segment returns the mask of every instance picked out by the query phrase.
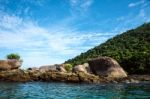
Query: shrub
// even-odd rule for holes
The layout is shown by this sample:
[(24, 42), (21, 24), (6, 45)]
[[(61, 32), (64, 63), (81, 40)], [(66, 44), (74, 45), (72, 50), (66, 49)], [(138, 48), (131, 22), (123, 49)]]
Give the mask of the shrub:
[(68, 71), (66, 72), (71, 72), (73, 67), (71, 64), (65, 64), (65, 69)]
[(13, 53), (7, 55), (7, 59), (13, 59), (20, 60), (20, 55)]

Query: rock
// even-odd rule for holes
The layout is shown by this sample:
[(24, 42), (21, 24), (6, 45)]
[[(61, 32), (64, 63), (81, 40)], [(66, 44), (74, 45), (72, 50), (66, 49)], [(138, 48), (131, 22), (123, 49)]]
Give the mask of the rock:
[(83, 65), (85, 68), (87, 72), (88, 73), (92, 73), (88, 63), (84, 63)]
[(28, 73), (32, 81), (40, 81), (41, 79), (41, 75), (42, 77), (43, 72), (41, 72), (38, 70), (27, 70)]
[(78, 73), (78, 72), (82, 72), (87, 73), (87, 71), (84, 65), (78, 65), (73, 67), (73, 72)]
[(0, 60), (0, 70), (8, 70), (19, 69), (21, 67), (22, 63), (22, 61), (14, 59), (10, 59), (8, 60)]
[(33, 68), (29, 68), (26, 70), (34, 71), (38, 71), (40, 69), (36, 67), (31, 67)]
[(117, 83), (115, 84), (119, 83), (116, 81), (112, 81), (112, 83)]
[(16, 82), (20, 81), (18, 82), (24, 82), (32, 80), (30, 78), (30, 77), (28, 73), (22, 70), (18, 69), (14, 70), (4, 71), (0, 72), (0, 81), (18, 81)]
[(95, 75), (82, 72), (74, 73), (70, 73), (56, 72), (45, 72), (47, 73), (43, 73), (42, 79), (44, 80), (42, 81), (53, 81), (68, 82), (72, 82), (76, 83), (80, 82), (93, 83), (100, 83), (102, 80), (99, 78), (100, 77)]
[(65, 68), (65, 64), (60, 64), (62, 65), (58, 65), (57, 68), (58, 71), (66, 73), (67, 72)]
[(77, 74), (71, 73), (55, 72), (45, 72), (47, 73), (43, 73), (42, 77), (43, 81), (54, 81), (67, 82), (79, 82), (79, 79)]
[(139, 83), (139, 81), (134, 79), (130, 79), (130, 82), (133, 83)]
[(78, 73), (78, 72), (91, 73), (91, 71), (88, 63), (84, 63), (83, 65), (77, 65), (73, 67), (73, 72)]
[(45, 66), (41, 66), (39, 69), (40, 73), (41, 72), (54, 71), (58, 71), (57, 68), (57, 66), (55, 65), (47, 65)]
[(122, 82), (128, 84), (131, 82), (129, 80), (125, 80), (125, 81)]
[(61, 72), (67, 72), (64, 67), (61, 66), (57, 69)]
[(82, 72), (79, 72), (78, 75), (80, 82), (93, 83), (99, 83), (100, 82), (100, 78), (98, 76), (86, 73)]
[(117, 61), (109, 57), (101, 57), (96, 59), (90, 60), (89, 59), (89, 63), (88, 61), (91, 71), (95, 74), (101, 76), (103, 76), (115, 78), (120, 78), (127, 77), (127, 75), (125, 71), (123, 69), (118, 63)]
[(129, 79), (132, 79), (140, 81), (150, 81), (150, 75), (129, 75)]

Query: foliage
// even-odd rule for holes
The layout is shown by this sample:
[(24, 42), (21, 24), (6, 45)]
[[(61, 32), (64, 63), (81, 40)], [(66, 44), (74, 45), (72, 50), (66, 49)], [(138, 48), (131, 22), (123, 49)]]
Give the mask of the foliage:
[(92, 58), (96, 58), (102, 56), (108, 56), (113, 58), (117, 60), (124, 69), (130, 74), (143, 74), (150, 73), (150, 23), (146, 23), (141, 26), (135, 29), (130, 30), (126, 32), (116, 36), (110, 39), (104, 43), (91, 49), (84, 53), (82, 53), (78, 56), (65, 62), (65, 63), (69, 63), (73, 65), (81, 64), (86, 62), (90, 59)]
[(7, 59), (13, 59), (20, 60), (20, 55), (13, 53), (7, 55)]
[(68, 72), (72, 71), (73, 66), (70, 64), (65, 64), (65, 68), (67, 71)]

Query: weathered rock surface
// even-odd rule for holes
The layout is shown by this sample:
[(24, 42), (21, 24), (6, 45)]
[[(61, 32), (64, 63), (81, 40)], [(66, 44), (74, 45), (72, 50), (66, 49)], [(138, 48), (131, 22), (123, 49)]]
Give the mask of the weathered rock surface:
[(17, 70), (1, 71), (0, 72), (0, 81), (12, 81), (19, 82), (36, 81), (45, 81), (50, 82), (54, 81), (63, 82), (69, 82), (78, 83), (82, 82), (89, 83), (120, 83), (118, 82), (125, 83), (137, 83), (141, 81), (150, 81), (150, 75), (134, 75), (123, 78), (114, 78), (106, 77), (102, 77), (87, 73), (82, 72), (74, 73), (55, 72), (53, 71), (44, 72), (40, 72), (39, 70), (34, 71), (28, 70), (23, 70), (17, 69), (19, 70), (15, 69)]
[(87, 73), (87, 71), (84, 65), (77, 65), (73, 67), (73, 72), (78, 73), (78, 72), (82, 72)]
[(55, 64), (57, 65), (53, 65), (41, 66), (39, 69), (39, 71), (44, 73), (45, 72), (51, 71), (55, 72), (59, 72), (57, 71), (62, 72), (67, 72), (65, 68), (65, 65), (63, 64)]
[(96, 75), (95, 75), (82, 72), (74, 73), (68, 73), (52, 71), (41, 72), (40, 70), (23, 70), (15, 69), (17, 70), (1, 71), (0, 74), (0, 81), (17, 81), (21, 82), (30, 81), (52, 81), (67, 82), (71, 82), (78, 83), (82, 82), (91, 83), (100, 83), (101, 81), (101, 80), (98, 75), (97, 77)]
[(57, 66), (57, 69), (58, 71), (66, 73), (67, 72), (65, 68), (65, 64), (61, 64)]
[(58, 71), (57, 68), (57, 66), (55, 65), (48, 65), (44, 66), (41, 66), (39, 69), (40, 72), (44, 72), (53, 71)]
[(45, 72), (47, 73), (43, 73), (42, 76), (42, 80), (45, 81), (55, 81), (68, 82), (79, 82), (79, 79), (77, 75), (73, 73), (69, 73), (55, 72)]
[(78, 72), (91, 73), (91, 71), (88, 63), (85, 63), (81, 65), (77, 65), (73, 67), (73, 72), (78, 73)]
[(102, 57), (95, 59), (91, 60), (88, 62), (92, 72), (97, 75), (102, 76), (116, 78), (120, 78), (127, 77), (127, 75), (125, 71), (123, 69), (118, 63), (117, 61), (109, 57)]
[[(116, 83), (120, 82), (125, 83), (138, 83), (141, 81), (150, 81), (150, 75), (137, 75), (127, 76), (125, 72), (115, 60), (111, 58), (107, 57), (103, 57), (89, 61), (89, 64), (87, 63), (80, 65), (75, 66), (73, 69), (74, 72), (67, 72), (65, 68), (65, 64), (63, 64), (57, 65), (59, 64), (53, 65), (42, 66), (39, 68), (30, 68), (26, 70), (22, 70), (18, 68), (20, 67), (22, 62), (17, 60), (0, 60), (0, 81), (13, 81), (17, 82), (36, 81), (45, 81), (49, 82), (53, 81), (66, 82), (71, 82), (78, 83), (82, 82), (89, 83)], [(93, 72), (94, 74), (90, 73)]]
[(29, 76), (28, 72), (22, 71), (24, 70), (17, 69), (15, 70), (5, 71), (1, 71), (0, 74), (0, 81), (15, 81), (22, 82), (29, 81), (30, 80), (30, 76)]
[(20, 66), (21, 68), (22, 62), (21, 61), (14, 59), (10, 59), (12, 60), (0, 60), (0, 68), (1, 72), (3, 70), (8, 70), (19, 69)]
[(87, 71), (88, 73), (92, 73), (90, 67), (88, 63), (84, 63), (83, 65)]

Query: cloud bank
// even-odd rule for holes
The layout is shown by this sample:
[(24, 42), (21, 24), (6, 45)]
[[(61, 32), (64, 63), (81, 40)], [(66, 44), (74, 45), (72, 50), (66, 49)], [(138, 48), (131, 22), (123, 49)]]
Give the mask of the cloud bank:
[(26, 20), (14, 15), (11, 15), (4, 13), (0, 15), (0, 48), (2, 48), (8, 50), (8, 49), (12, 52), (16, 52), (20, 54), (24, 60), (24, 65), (25, 67), (32, 66), (39, 66), (43, 64), (49, 64), (62, 63), (66, 60), (77, 55), (82, 52), (98, 44), (107, 40), (108, 36), (112, 38), (113, 33), (82, 33), (78, 31), (74, 30), (71, 30), (70, 27), (65, 27), (67, 26), (61, 27), (54, 26), (51, 28), (45, 28), (40, 26), (35, 22), (31, 20)]

